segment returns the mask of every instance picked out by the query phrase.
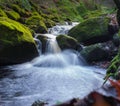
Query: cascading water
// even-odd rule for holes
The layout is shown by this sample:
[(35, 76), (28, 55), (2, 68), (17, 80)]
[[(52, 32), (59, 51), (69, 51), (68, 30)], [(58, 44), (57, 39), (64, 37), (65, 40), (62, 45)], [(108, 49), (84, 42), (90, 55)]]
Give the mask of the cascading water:
[(48, 29), (48, 33), (50, 34), (57, 35), (63, 34), (67, 34), (69, 30), (73, 27), (79, 23), (75, 22), (74, 22), (70, 25), (68, 25), (67, 21), (66, 24), (62, 25), (57, 25), (53, 27)]
[(36, 38), (34, 38), (35, 41), (37, 45), (37, 49), (40, 56), (42, 53), (42, 44), (40, 40)]
[[(74, 51), (66, 50), (68, 51), (62, 51), (58, 53), (53, 54), (51, 53), (44, 54), (30, 62), (18, 65), (16, 65), (5, 67), (6, 70), (11, 70), (9, 74), (0, 79), (0, 106), (31, 106), (32, 103), (36, 100), (41, 100), (50, 103), (47, 105), (52, 106), (50, 105), (55, 104), (59, 101), (65, 101), (74, 97), (77, 97), (82, 98), (89, 93), (95, 89), (99, 88), (103, 84), (103, 80), (104, 70), (102, 69), (91, 67), (85, 66), (84, 61), (79, 57), (78, 56), (76, 52)], [(96, 73), (98, 72), (102, 73), (100, 74)], [(49, 36), (49, 35), (50, 34), (46, 35)]]
[(59, 47), (57, 42), (56, 39), (57, 38), (53, 39), (48, 39), (47, 43), (46, 44), (46, 53), (57, 53), (61, 51), (60, 47)]

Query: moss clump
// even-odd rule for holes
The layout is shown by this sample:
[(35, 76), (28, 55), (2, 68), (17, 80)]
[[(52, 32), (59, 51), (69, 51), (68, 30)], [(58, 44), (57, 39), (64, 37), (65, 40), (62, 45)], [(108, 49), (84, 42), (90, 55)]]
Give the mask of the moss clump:
[(94, 17), (93, 18), (95, 17), (104, 16), (106, 15), (106, 14), (100, 10), (94, 10), (96, 11), (91, 11), (87, 12), (85, 16), (83, 17), (86, 19)]
[(55, 22), (49, 19), (45, 19), (44, 22), (47, 28), (49, 28), (55, 25)]
[(11, 10), (12, 11), (6, 11), (6, 13), (8, 17), (9, 18), (15, 20), (19, 20), (20, 19), (20, 15), (16, 12)]
[(28, 25), (28, 26), (36, 32), (39, 33), (46, 33), (47, 32), (47, 28), (44, 22), (43, 21), (41, 16), (39, 15), (40, 16), (34, 15), (30, 17), (24, 22)]
[(73, 38), (66, 35), (60, 35), (56, 37), (56, 39), (58, 43), (58, 44), (62, 50), (67, 49), (72, 49), (77, 50), (78, 45), (79, 45), (76, 39)]
[(85, 16), (88, 11), (87, 8), (86, 8), (84, 3), (83, 2), (79, 2), (81, 3), (76, 7), (78, 8), (76, 8), (79, 14), (83, 17)]
[(68, 35), (73, 37), (77, 39), (78, 41), (84, 43), (84, 44), (91, 43), (89, 44), (100, 42), (102, 42), (103, 39), (103, 42), (105, 38), (105, 40), (108, 39), (110, 36), (108, 30), (108, 25), (110, 21), (111, 20), (106, 17), (95, 17), (97, 18), (92, 18), (88, 19), (74, 27), (68, 32)]
[(107, 70), (107, 72), (106, 79), (110, 77), (111, 76), (116, 79), (120, 79), (120, 72), (119, 74), (120, 68), (120, 53), (118, 53), (113, 59), (110, 64), (110, 65)]
[(0, 17), (7, 17), (6, 13), (0, 8)]
[(35, 44), (34, 40), (28, 28), (21, 24), (8, 18), (2, 17), (0, 17), (0, 65), (2, 65), (18, 63), (24, 62), (30, 60), (36, 56), (38, 55), (38, 54)]
[(27, 11), (23, 8), (16, 4), (12, 4), (11, 7), (13, 10), (20, 14), (20, 16), (25, 17), (27, 17), (31, 15), (32, 14), (28, 11)]

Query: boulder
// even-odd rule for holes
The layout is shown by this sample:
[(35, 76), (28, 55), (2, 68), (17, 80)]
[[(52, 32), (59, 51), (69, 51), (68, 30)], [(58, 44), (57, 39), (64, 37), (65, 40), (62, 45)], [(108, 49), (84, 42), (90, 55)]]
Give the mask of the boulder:
[(56, 37), (56, 41), (57, 39), (58, 44), (62, 50), (67, 49), (71, 49), (78, 50), (82, 48), (79, 44), (77, 40), (75, 38), (65, 35), (60, 35)]
[(83, 57), (84, 57), (87, 62), (92, 63), (92, 62), (105, 61), (107, 58), (108, 60), (109, 54), (109, 52), (103, 48), (100, 44), (96, 44), (88, 46), (87, 46), (82, 50), (80, 51), (82, 52), (80, 52)]
[(113, 36), (118, 30), (115, 31), (115, 26), (109, 25), (109, 24), (111, 21), (111, 19), (107, 17), (95, 17), (97, 18), (92, 18), (88, 19), (74, 27), (68, 32), (68, 35), (77, 39), (79, 42), (85, 44), (83, 45), (88, 45), (98, 43), (107, 41), (111, 39), (112, 39)]
[(15, 64), (25, 62), (30, 60), (37, 56), (38, 56), (38, 52), (36, 48), (36, 45), (33, 38), (31, 33), (30, 32), (28, 28), (21, 24), (15, 21), (8, 18), (2, 17), (0, 17), (0, 66), (2, 65)]

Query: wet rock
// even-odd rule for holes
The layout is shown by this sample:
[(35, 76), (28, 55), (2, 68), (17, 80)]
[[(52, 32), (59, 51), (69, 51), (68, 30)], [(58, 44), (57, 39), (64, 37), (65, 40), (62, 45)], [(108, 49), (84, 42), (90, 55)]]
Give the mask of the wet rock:
[(108, 52), (103, 49), (100, 45), (96, 44), (94, 45), (88, 46), (86, 47), (80, 52), (81, 54), (89, 63), (101, 61), (106, 61), (104, 60), (108, 59)]
[(31, 33), (30, 32), (28, 28), (21, 24), (17, 22), (7, 18), (3, 17), (1, 17), (0, 20), (0, 65), (4, 65), (20, 63), (24, 62), (29, 61), (35, 57), (39, 55), (38, 54), (34, 40)]
[(47, 41), (48, 37), (46, 36), (44, 36), (40, 34), (38, 36), (37, 34), (37, 39), (39, 39), (41, 41), (42, 45), (42, 53), (45, 53), (46, 49)]

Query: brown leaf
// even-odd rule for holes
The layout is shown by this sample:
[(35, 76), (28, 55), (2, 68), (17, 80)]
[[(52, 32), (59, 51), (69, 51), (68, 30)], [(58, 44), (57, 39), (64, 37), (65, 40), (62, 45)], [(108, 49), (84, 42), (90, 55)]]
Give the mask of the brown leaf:
[(117, 93), (117, 98), (120, 102), (120, 80), (116, 81), (114, 81), (110, 79), (109, 80), (112, 86), (116, 89)]

